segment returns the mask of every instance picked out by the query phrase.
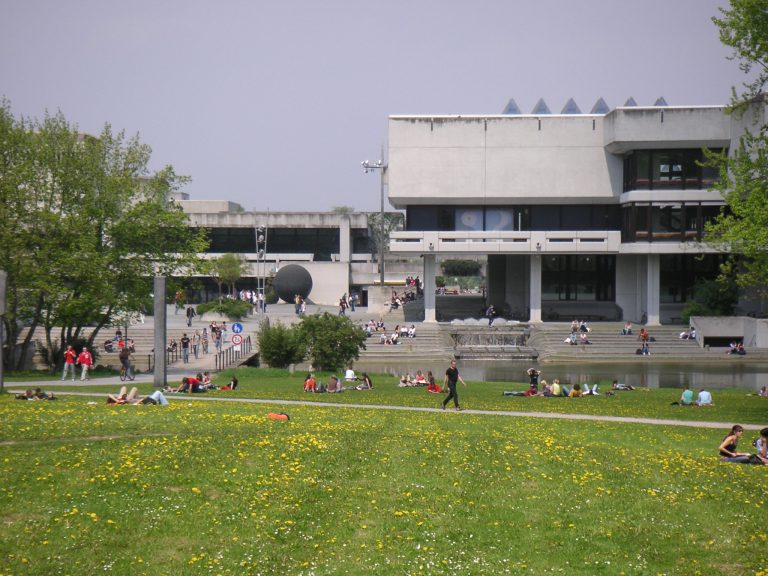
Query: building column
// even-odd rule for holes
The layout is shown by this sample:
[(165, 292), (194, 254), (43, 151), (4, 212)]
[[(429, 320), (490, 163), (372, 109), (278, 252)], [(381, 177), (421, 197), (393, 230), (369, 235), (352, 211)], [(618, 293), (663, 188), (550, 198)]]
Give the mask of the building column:
[(540, 323), (542, 320), (541, 307), (542, 309), (542, 288), (541, 279), (542, 267), (541, 256), (537, 254), (530, 255), (530, 279), (529, 302), (530, 315), (529, 322), (534, 323)]
[(350, 236), (350, 217), (347, 215), (342, 215), (339, 230), (340, 237), (339, 252), (339, 262), (350, 262), (352, 250)]
[(425, 312), (424, 322), (436, 323), (436, 299), (435, 292), (436, 288), (435, 283), (436, 257), (434, 254), (425, 254), (423, 257), (424, 262), (423, 277), (423, 282), (424, 314)]
[(646, 279), (646, 325), (660, 325), (660, 258), (658, 254), (651, 254), (647, 256)]

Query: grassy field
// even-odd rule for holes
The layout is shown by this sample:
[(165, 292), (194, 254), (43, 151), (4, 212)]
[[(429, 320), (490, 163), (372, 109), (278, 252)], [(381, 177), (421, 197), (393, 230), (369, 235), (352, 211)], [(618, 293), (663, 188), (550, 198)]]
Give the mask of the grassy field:
[[(766, 575), (768, 468), (720, 463), (714, 453), (726, 430), (453, 413), (385, 411), (376, 409), (177, 401), (166, 407), (88, 405), (89, 397), (63, 397), (59, 402), (21, 402), (0, 398), (0, 522), (0, 574), (426, 574), (639, 574)], [(460, 389), (467, 408), (559, 410), (658, 416), (680, 392), (659, 390), (577, 400), (501, 397), (502, 384), (476, 384)], [(302, 394), (300, 375), (288, 380), (281, 372), (239, 372), (243, 396), (435, 407), (441, 397), (377, 380), (375, 391), (325, 395)], [(739, 391), (717, 391), (715, 409), (675, 409), (679, 417), (748, 422), (741, 409), (764, 425), (768, 403)], [(290, 412), (290, 422), (268, 420), (269, 410)], [(745, 450), (754, 433), (744, 435)]]
[[(470, 382), (468, 387), (459, 386), (460, 402), (465, 408), (483, 410), (528, 411), (557, 413), (649, 418), (768, 425), (768, 398), (757, 397), (742, 389), (725, 389), (712, 392), (716, 406), (705, 408), (672, 406), (680, 397), (681, 389), (640, 389), (629, 392), (618, 392), (614, 395), (589, 396), (580, 399), (529, 397), (502, 397), (503, 390), (526, 390), (527, 383)], [(370, 391), (346, 391), (342, 394), (308, 394), (303, 392), (303, 374), (290, 375), (287, 371), (279, 370), (245, 368), (227, 371), (218, 376), (216, 382), (222, 385), (228, 382), (233, 373), (237, 374), (241, 387), (238, 392), (220, 391), (209, 393), (205, 397), (252, 398), (283, 400), (296, 400), (321, 403), (348, 403), (372, 405), (390, 405), (429, 408), (438, 407), (445, 396), (427, 393), (425, 388), (397, 388), (397, 378), (386, 375), (373, 375), (374, 389)], [(67, 386), (67, 390), (106, 394), (117, 390), (114, 384), (106, 386)], [(142, 394), (153, 391), (152, 384), (136, 384)], [(7, 384), (10, 389), (24, 389), (24, 382)], [(608, 381), (599, 383), (603, 392), (611, 389)], [(327, 374), (320, 374), (320, 381), (327, 381)]]

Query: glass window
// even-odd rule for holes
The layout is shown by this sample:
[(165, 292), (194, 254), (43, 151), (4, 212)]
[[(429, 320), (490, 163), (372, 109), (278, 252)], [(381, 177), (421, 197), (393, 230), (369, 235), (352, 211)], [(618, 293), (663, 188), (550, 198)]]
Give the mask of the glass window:
[(660, 189), (704, 189), (711, 188), (718, 180), (718, 172), (712, 168), (701, 166), (703, 155), (702, 149), (675, 149), (673, 150), (637, 150), (625, 157), (624, 166), (624, 191), (635, 190)]
[(486, 208), (485, 217), (485, 230), (493, 231), (497, 230), (502, 231), (511, 231), (515, 230), (515, 218), (514, 211), (509, 208), (492, 208)]

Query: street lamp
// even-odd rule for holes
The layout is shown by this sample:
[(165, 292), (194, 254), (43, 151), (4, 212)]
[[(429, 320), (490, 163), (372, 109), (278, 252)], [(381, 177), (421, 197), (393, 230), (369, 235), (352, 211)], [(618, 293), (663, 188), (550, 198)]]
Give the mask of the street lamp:
[(267, 226), (256, 226), (256, 249), (257, 271), (257, 302), (259, 317), (263, 317), (266, 300), (266, 296), (265, 292), (266, 286), (266, 261), (265, 263), (267, 244)]
[(367, 159), (361, 163), (365, 174), (379, 170), (381, 178), (380, 181), (380, 228), (379, 251), (380, 286), (384, 287), (385, 278), (384, 255), (384, 188), (385, 176), (387, 169), (387, 165), (381, 159), (372, 164)]

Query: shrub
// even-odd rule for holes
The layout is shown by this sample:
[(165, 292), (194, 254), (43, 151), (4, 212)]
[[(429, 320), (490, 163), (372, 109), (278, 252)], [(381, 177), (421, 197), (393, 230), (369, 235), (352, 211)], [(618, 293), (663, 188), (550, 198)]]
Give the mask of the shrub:
[(238, 320), (246, 316), (251, 311), (251, 305), (244, 301), (228, 299), (220, 301), (217, 300), (197, 305), (196, 310), (197, 314), (201, 315), (207, 312), (212, 312), (224, 315), (234, 320)]
[(444, 275), (449, 276), (473, 276), (478, 275), (482, 267), (481, 263), (473, 260), (450, 259), (442, 262), (441, 265)]
[(348, 317), (332, 315), (326, 312), (321, 315), (307, 316), (303, 318), (299, 327), (302, 339), (313, 365), (316, 369), (333, 371), (348, 365), (359, 357), (360, 350), (365, 348), (366, 335), (362, 329), (354, 324)]
[(435, 283), (436, 287), (445, 287), (446, 285), (446, 281), (444, 276), (436, 276), (435, 279)]
[(262, 324), (258, 337), (260, 357), (265, 363), (274, 368), (284, 368), (294, 363), (302, 361), (306, 355), (307, 349), (297, 327), (287, 327), (278, 322), (272, 327), (267, 318)]

